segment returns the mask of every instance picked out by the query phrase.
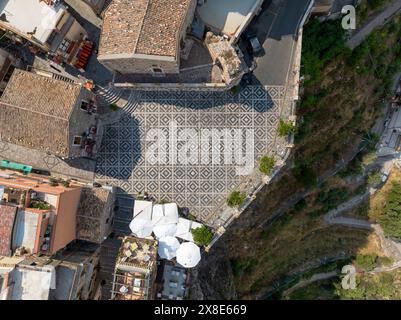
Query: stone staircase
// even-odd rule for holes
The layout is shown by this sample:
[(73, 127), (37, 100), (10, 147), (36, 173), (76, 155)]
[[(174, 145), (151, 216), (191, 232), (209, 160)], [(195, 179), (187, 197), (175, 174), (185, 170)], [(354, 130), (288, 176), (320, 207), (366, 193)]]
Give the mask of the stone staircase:
[(121, 90), (111, 87), (105, 88), (97, 85), (96, 88), (96, 93), (99, 98), (100, 98), (102, 103), (109, 105), (114, 103), (117, 104), (122, 96), (123, 92)]

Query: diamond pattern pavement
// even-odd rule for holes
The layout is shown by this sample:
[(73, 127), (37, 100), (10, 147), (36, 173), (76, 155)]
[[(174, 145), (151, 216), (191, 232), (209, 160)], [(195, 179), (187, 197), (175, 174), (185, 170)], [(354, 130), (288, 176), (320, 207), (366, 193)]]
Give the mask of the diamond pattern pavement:
[[(226, 199), (228, 194), (234, 190), (244, 177), (236, 173), (237, 164), (226, 164), (222, 161), (216, 164), (202, 164), (201, 157), (205, 155), (199, 152), (199, 162), (184, 165), (180, 153), (176, 163), (154, 164), (149, 161), (146, 154), (153, 142), (146, 139), (150, 129), (161, 129), (167, 133), (172, 120), (177, 125), (177, 129), (193, 129), (196, 134), (205, 129), (254, 129), (254, 147), (255, 165), (259, 158), (275, 149), (275, 140), (279, 118), (280, 106), (284, 98), (284, 87), (278, 86), (271, 87), (249, 86), (235, 95), (230, 91), (222, 93), (212, 92), (157, 91), (137, 91), (125, 92), (129, 98), (124, 109), (125, 113), (118, 122), (106, 127), (102, 146), (98, 156), (95, 178), (99, 183), (106, 183), (119, 187), (127, 194), (134, 195), (145, 191), (157, 199), (177, 202), (180, 207), (185, 207), (200, 220), (206, 222), (205, 218), (220, 204)], [(210, 153), (216, 147), (211, 144), (209, 148)], [(166, 155), (170, 152), (168, 144), (165, 149)], [(200, 139), (200, 134), (194, 136)]]

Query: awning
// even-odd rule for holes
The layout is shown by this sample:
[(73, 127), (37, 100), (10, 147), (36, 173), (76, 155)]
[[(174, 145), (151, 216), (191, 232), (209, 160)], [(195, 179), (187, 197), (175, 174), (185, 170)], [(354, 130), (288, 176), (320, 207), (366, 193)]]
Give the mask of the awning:
[(89, 41), (84, 41), (82, 46), (79, 50), (78, 55), (77, 53), (78, 59), (74, 65), (77, 69), (85, 69), (89, 61), (90, 57), (92, 53), (93, 47), (93, 43)]

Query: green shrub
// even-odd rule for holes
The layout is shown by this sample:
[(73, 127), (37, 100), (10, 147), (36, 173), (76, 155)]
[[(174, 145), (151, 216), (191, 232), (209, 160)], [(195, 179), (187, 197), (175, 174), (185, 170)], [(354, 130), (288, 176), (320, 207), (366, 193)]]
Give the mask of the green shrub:
[(294, 206), (294, 210), (297, 212), (301, 212), (303, 210), (307, 207), (307, 203), (304, 197), (303, 199), (299, 200)]
[(42, 201), (32, 201), (31, 204), (31, 208), (33, 208), (41, 210), (48, 210), (50, 209), (50, 205)]
[(260, 161), (260, 163), (259, 170), (266, 175), (270, 175), (273, 171), (274, 168), (276, 164), (275, 158), (267, 156), (263, 156)]
[(235, 95), (239, 93), (240, 92), (240, 88), (239, 86), (235, 86), (230, 89), (231, 93)]
[(323, 68), (336, 57), (341, 54), (348, 51), (345, 45), (345, 31), (337, 21), (326, 21), (321, 23), (316, 19), (308, 23), (308, 28), (305, 28), (304, 32), (302, 54), (302, 69), (301, 73), (305, 75), (306, 79), (305, 84), (316, 84), (321, 78)]
[(207, 227), (203, 225), (202, 227), (194, 229), (191, 230), (193, 237), (194, 241), (198, 244), (201, 245), (206, 246), (211, 242), (213, 238), (213, 234), (211, 230)]
[(332, 188), (327, 191), (321, 191), (318, 195), (316, 201), (317, 202), (324, 205), (324, 210), (329, 211), (336, 208), (339, 204), (343, 203), (348, 197), (349, 199), (349, 192), (347, 188), (345, 187), (334, 187), (336, 188)]
[(373, 184), (371, 185), (379, 184), (381, 181), (381, 173), (379, 172), (374, 172), (376, 173), (371, 173), (368, 177), (368, 184)]
[(59, 180), (53, 177), (52, 176), (49, 180), (51, 186), (58, 186), (59, 184)]
[(366, 271), (370, 271), (374, 269), (376, 265), (377, 258), (378, 258), (376, 254), (369, 254), (365, 255), (357, 254), (355, 262), (357, 266), (358, 267), (365, 270)]
[(307, 164), (297, 163), (292, 170), (292, 172), (295, 178), (301, 183), (305, 186), (309, 186), (308, 187), (316, 185), (318, 178), (314, 170), (309, 166)]
[(363, 165), (366, 166), (373, 164), (377, 159), (377, 155), (375, 151), (372, 151), (368, 153), (364, 155), (363, 154), (362, 161)]
[(296, 131), (296, 127), (294, 124), (287, 122), (284, 121), (280, 119), (279, 126), (279, 136), (286, 136), (292, 134), (294, 134)]
[(232, 208), (237, 206), (239, 207), (243, 205), (245, 201), (246, 197), (246, 194), (243, 192), (237, 191), (233, 191), (230, 195), (227, 200), (227, 205)]
[(360, 160), (356, 156), (348, 165), (348, 166), (339, 172), (340, 177), (343, 178), (351, 176), (356, 176), (362, 174), (364, 170), (364, 168)]
[(115, 111), (119, 109), (118, 105), (116, 103), (112, 103), (111, 105), (110, 103), (110, 109), (113, 111)]
[(388, 267), (392, 265), (394, 261), (393, 260), (391, 257), (381, 256), (383, 257), (379, 257), (379, 261), (383, 266)]
[(65, 188), (69, 188), (70, 186), (70, 184), (71, 180), (67, 179), (69, 180), (63, 180), (62, 183)]
[(192, 215), (194, 214), (188, 213), (186, 217), (188, 220), (197, 221), (197, 220), (196, 216)]
[(401, 239), (401, 183), (397, 182), (394, 182), (386, 200), (386, 204), (383, 210), (383, 214), (378, 218), (379, 222), (383, 229), (386, 235), (397, 239)]

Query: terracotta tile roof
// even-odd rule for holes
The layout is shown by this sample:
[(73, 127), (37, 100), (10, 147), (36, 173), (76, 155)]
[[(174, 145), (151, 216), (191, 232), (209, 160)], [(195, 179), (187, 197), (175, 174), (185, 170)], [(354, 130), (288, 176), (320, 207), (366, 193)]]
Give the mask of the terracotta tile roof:
[(69, 83), (28, 72), (16, 69), (11, 77), (9, 82), (0, 100), (0, 140), (14, 144), (66, 157), (69, 155), (69, 118), (74, 108), (79, 95), (82, 89), (81, 85)]
[(11, 245), (14, 222), (17, 210), (17, 207), (4, 205), (0, 205), (0, 255), (5, 256), (11, 256)]
[(108, 200), (110, 195), (110, 191), (102, 188), (82, 188), (80, 202), (77, 213), (77, 237), (78, 239), (96, 242), (102, 242), (102, 220), (104, 212), (108, 203)]
[(178, 35), (182, 24), (187, 16), (191, 3), (195, 0), (113, 0), (105, 14), (99, 48), (99, 55), (118, 54), (141, 54), (177, 57), (177, 47), (179, 43)]

